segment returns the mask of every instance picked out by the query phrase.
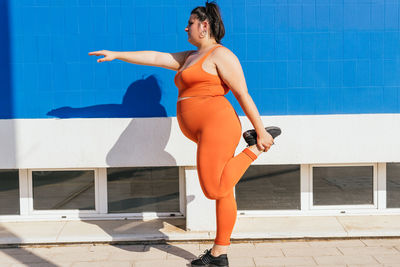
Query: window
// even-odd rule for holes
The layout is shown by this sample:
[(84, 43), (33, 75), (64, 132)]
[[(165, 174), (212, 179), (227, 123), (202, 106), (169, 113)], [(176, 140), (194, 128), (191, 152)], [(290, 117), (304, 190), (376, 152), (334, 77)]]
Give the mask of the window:
[(20, 213), (19, 188), (19, 170), (0, 170), (0, 215), (19, 215)]
[(69, 171), (32, 171), (33, 206), (33, 210), (61, 210), (68, 209), (91, 210), (95, 210), (95, 205), (94, 170), (73, 170)]
[(374, 170), (373, 166), (323, 166), (319, 167), (314, 166), (312, 169), (312, 179), (313, 205), (348, 205), (373, 204), (374, 197), (373, 184)]
[(255, 166), (250, 166), (235, 188), (236, 192), (237, 206), (239, 210), (269, 210), (300, 209), (300, 165), (253, 165)]
[(179, 167), (130, 167), (128, 168), (107, 168), (107, 175), (108, 201), (108, 213), (114, 213), (155, 212), (179, 212)]
[(400, 208), (400, 163), (388, 163), (387, 162), (386, 167), (387, 181), (386, 179), (387, 187), (387, 208)]

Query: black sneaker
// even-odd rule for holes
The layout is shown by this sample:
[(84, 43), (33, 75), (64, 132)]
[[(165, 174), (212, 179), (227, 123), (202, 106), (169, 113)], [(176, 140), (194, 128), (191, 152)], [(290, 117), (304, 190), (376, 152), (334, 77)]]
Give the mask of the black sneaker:
[[(257, 143), (257, 134), (254, 128), (253, 130), (249, 130), (243, 133), (243, 137), (249, 146), (254, 145)], [(266, 130), (274, 139), (281, 134), (281, 129), (278, 127), (275, 126), (265, 127)]]
[(228, 261), (227, 254), (222, 254), (217, 257), (212, 256), (211, 253), (211, 249), (203, 251), (206, 252), (198, 257), (200, 258), (191, 261), (191, 266), (194, 267), (200, 266), (213, 267), (229, 267), (229, 263)]

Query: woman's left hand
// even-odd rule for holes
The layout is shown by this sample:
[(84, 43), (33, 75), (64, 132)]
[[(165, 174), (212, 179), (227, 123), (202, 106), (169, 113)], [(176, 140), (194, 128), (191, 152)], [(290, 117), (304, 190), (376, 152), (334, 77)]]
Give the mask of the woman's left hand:
[(274, 140), (272, 136), (264, 129), (259, 132), (257, 132), (257, 145), (258, 149), (263, 151), (266, 152), (267, 152), (274, 143)]

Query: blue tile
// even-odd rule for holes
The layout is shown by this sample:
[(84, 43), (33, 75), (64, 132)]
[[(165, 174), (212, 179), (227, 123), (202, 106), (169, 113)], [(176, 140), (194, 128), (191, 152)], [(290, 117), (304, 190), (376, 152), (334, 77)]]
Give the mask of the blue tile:
[(94, 90), (94, 77), (95, 67), (96, 65), (92, 63), (83, 63), (78, 65), (81, 70), (84, 70), (84, 75), (82, 75), (80, 76), (81, 84), (82, 91), (87, 91)]
[[(274, 18), (276, 15), (274, 11), (274, 6), (261, 6), (260, 9), (260, 22), (259, 20), (260, 33), (272, 33), (274, 30)], [(234, 20), (235, 22), (236, 18), (234, 15)], [(235, 29), (235, 25), (233, 25), (234, 27)]]
[(302, 63), (302, 67), (301, 71), (302, 75), (302, 87), (314, 87), (315, 85), (315, 65), (313, 61), (303, 61)]
[(357, 53), (357, 58), (360, 59), (369, 59), (370, 45), (370, 36), (369, 32), (358, 32), (358, 36)]
[(302, 38), (300, 33), (291, 33), (288, 37), (288, 60), (300, 60), (302, 57)]
[(22, 7), (20, 10), (22, 14), (23, 20), (23, 29), (19, 29), (22, 30), (26, 33), (31, 33), (31, 34), (35, 32), (35, 23), (32, 23), (35, 21), (36, 17), (34, 11), (33, 13), (33, 8), (27, 7)]
[(333, 32), (342, 31), (343, 29), (343, 22), (344, 24), (343, 15), (344, 17), (343, 5), (341, 4), (332, 4), (330, 7), (329, 18), (330, 22), (329, 25), (329, 30)]
[(284, 32), (288, 32), (288, 27), (289, 23), (288, 18), (288, 9), (287, 5), (279, 5), (275, 7), (274, 27), (275, 31)]
[(51, 24), (50, 29), (50, 33), (53, 35), (57, 35), (61, 33), (65, 33), (65, 15), (64, 8), (60, 7), (52, 7), (51, 9), (50, 16)]
[(274, 81), (276, 76), (275, 73), (275, 66), (274, 62), (260, 62), (258, 65), (260, 70), (262, 74), (260, 78), (260, 88), (263, 89), (273, 88), (275, 86), (275, 82)]
[(329, 5), (316, 5), (315, 9), (316, 17), (316, 30), (320, 32), (322, 31), (325, 32), (329, 31), (329, 24), (330, 26), (329, 17)]
[(356, 84), (356, 62), (354, 61), (350, 61), (350, 60), (348, 61), (343, 61), (343, 86), (346, 87), (354, 87)]
[(343, 35), (343, 59), (356, 59), (357, 57), (357, 53), (358, 37), (357, 33), (353, 32), (344, 32)]
[(39, 88), (38, 79), (38, 68), (37, 64), (31, 64), (33, 63), (29, 64), (24, 64), (23, 70), (24, 84), (23, 88), (19, 89), (25, 92), (38, 92)]
[(400, 61), (396, 60), (384, 60), (384, 86), (400, 86), (400, 81), (399, 83), (400, 78), (400, 74), (399, 76), (400, 70)]
[[(164, 16), (163, 8), (161, 7), (152, 7), (151, 10), (148, 15), (148, 20), (149, 26), (148, 24), (149, 33), (152, 34), (156, 34), (161, 32), (159, 31), (163, 29), (163, 24), (165, 24), (167, 20)], [(171, 25), (172, 30), (173, 28), (176, 25)]]
[(361, 3), (357, 5), (356, 20), (357, 25), (357, 29), (362, 30), (369, 30), (371, 27), (370, 15), (371, 13), (370, 7), (370, 3)]
[(384, 59), (388, 59), (397, 58), (400, 56), (400, 47), (399, 45), (400, 41), (399, 32), (385, 32), (384, 35)]
[(275, 88), (287, 88), (288, 86), (288, 66), (287, 62), (275, 62)]
[[(344, 89), (340, 87), (331, 87), (328, 89), (329, 93), (329, 113), (332, 114), (342, 114), (344, 113), (343, 104), (343, 93)], [(318, 109), (317, 112), (318, 114)]]
[(260, 56), (260, 52), (261, 50), (260, 45), (260, 41), (258, 36), (252, 35), (248, 35), (246, 41), (247, 39), (247, 56), (246, 60), (259, 60)]
[(48, 64), (38, 64), (38, 85), (39, 91), (51, 91), (52, 89), (52, 85), (51, 87), (52, 81), (51, 79), (52, 75), (52, 67), (50, 63), (46, 63)]
[(343, 58), (343, 37), (342, 33), (336, 33), (332, 32), (331, 34), (330, 32), (329, 43), (329, 59), (342, 60)]
[(258, 6), (246, 6), (246, 14), (247, 32), (250, 33), (259, 33), (260, 31), (260, 7)]
[(316, 29), (315, 7), (314, 5), (303, 5), (302, 8), (302, 24), (303, 32), (314, 32)]
[(242, 7), (237, 7), (234, 11), (233, 28), (233, 32), (236, 33), (242, 33), (246, 32), (246, 25), (247, 13), (246, 15), (244, 6)]
[(69, 36), (71, 37), (67, 38), (64, 39), (66, 43), (64, 45), (63, 50), (66, 56), (68, 62), (75, 61), (75, 62), (79, 61), (79, 55), (80, 57), (79, 50), (79, 40), (75, 38), (73, 37), (75, 36)]
[(332, 111), (331, 104), (330, 89), (328, 88), (319, 88), (312, 90), (312, 91), (314, 95), (315, 103), (315, 114), (330, 114)]
[(384, 54), (384, 33), (380, 32), (370, 32), (370, 59), (382, 59)]
[[(64, 29), (65, 33), (70, 34), (79, 34), (78, 9), (77, 7), (67, 7), (63, 10), (65, 10), (65, 27)], [(95, 21), (99, 19), (99, 17), (103, 17), (101, 13), (96, 13), (97, 17), (93, 19)], [(101, 31), (103, 29), (101, 28), (96, 27), (97, 30)]]
[(370, 64), (369, 60), (358, 60), (356, 63), (356, 86), (362, 87), (365, 86), (365, 87), (370, 85), (371, 84), (370, 79), (371, 76), (370, 71)]
[(343, 29), (347, 31), (352, 31), (357, 30), (357, 18), (355, 15), (357, 11), (357, 5), (352, 3), (346, 3), (345, 1), (344, 6), (343, 20), (344, 22)]
[(291, 32), (300, 32), (302, 29), (302, 6), (300, 5), (289, 5), (288, 8), (288, 31)]
[(108, 6), (107, 9), (106, 13), (107, 15), (107, 31), (110, 35), (111, 34), (119, 36), (121, 33), (121, 7), (117, 6)]
[(37, 34), (49, 34), (50, 32), (50, 28), (52, 24), (50, 20), (51, 16), (50, 15), (51, 9), (47, 7), (37, 7), (32, 11), (35, 15), (35, 20), (31, 23), (34, 23), (34, 27), (35, 31), (33, 31)]
[[(400, 65), (399, 0), (358, 1), (302, 0), (233, 1), (229, 0), (221, 4), (227, 36), (221, 41), (240, 59), (249, 91), (256, 101), (261, 115), (329, 114), (399, 112)], [(93, 109), (100, 116), (111, 116), (116, 113), (99, 110), (98, 104), (113, 109), (112, 103), (120, 104), (128, 89), (136, 81), (154, 74), (160, 85), (161, 101), (167, 115), (175, 114), (177, 90), (173, 82), (174, 71), (118, 61), (97, 64), (98, 57), (89, 57), (87, 52), (103, 49), (121, 51), (155, 50), (162, 51), (182, 51), (196, 48), (188, 42), (184, 29), (191, 10), (197, 5), (205, 5), (199, 0), (192, 2), (159, 0), (150, 2), (118, 0), (70, 0), (45, 0), (35, 1), (25, 0), (11, 4), (10, 18), (14, 21), (10, 26), (10, 62), (13, 71), (14, 116), (34, 118), (39, 117), (47, 118), (46, 112), (54, 107), (70, 106)]]
[(245, 77), (248, 88), (259, 88), (260, 86), (260, 76), (261, 72), (259, 68), (259, 64), (255, 62), (247, 62), (245, 65), (246, 71), (246, 75)]
[(275, 60), (288, 60), (288, 34), (284, 33), (280, 34), (279, 33), (275, 35)]
[(384, 20), (385, 26), (385, 30), (393, 30), (398, 31), (399, 29), (399, 7), (398, 9), (399, 4), (397, 3), (385, 3), (385, 15), (384, 13), (385, 22)]
[(252, 93), (253, 99), (260, 113), (264, 115), (276, 115), (287, 114), (287, 89), (265, 89), (263, 90), (258, 90)]
[(288, 90), (287, 103), (288, 114), (298, 115), (302, 114), (309, 115), (315, 114), (316, 107), (315, 90), (316, 89), (310, 88), (302, 88), (300, 89), (292, 89)]
[(399, 100), (400, 94), (400, 88), (398, 87), (383, 87), (383, 112), (390, 113), (399, 113), (400, 111), (400, 107), (399, 109), (400, 104)]
[(90, 10), (90, 17), (92, 18), (92, 22), (94, 30), (97, 33), (104, 34), (106, 31), (106, 8), (103, 6), (93, 6)]
[(329, 87), (329, 62), (327, 61), (316, 61), (315, 64), (315, 79), (314, 77), (315, 83), (315, 87), (318, 88), (325, 88)]
[(300, 87), (302, 86), (301, 81), (301, 62), (299, 61), (289, 61), (288, 64), (288, 87), (291, 88)]
[(343, 65), (341, 61), (330, 61), (329, 64), (329, 86), (332, 87), (341, 87), (343, 84)]
[(383, 86), (384, 82), (383, 72), (384, 70), (384, 63), (383, 59), (377, 59), (375, 60), (371, 60), (371, 76), (370, 81), (372, 86)]
[(24, 36), (24, 43), (26, 47), (26, 48), (30, 48), (29, 49), (25, 49), (22, 51), (24, 55), (24, 59), (26, 63), (36, 63), (38, 60), (38, 53), (37, 38), (33, 37), (35, 36), (29, 35), (28, 34)]
[(315, 36), (315, 58), (319, 60), (325, 60), (329, 59), (330, 44), (329, 43), (330, 36), (329, 33), (316, 33)]
[(37, 36), (38, 52), (37, 50), (38, 56), (38, 62), (46, 62), (50, 63), (52, 58), (51, 57), (51, 45), (50, 38), (47, 36)]
[(372, 2), (371, 5), (371, 11), (370, 30), (384, 30), (385, 24), (385, 18), (384, 9), (384, 5), (380, 3), (376, 3)]
[(315, 37), (313, 33), (302, 33), (302, 37), (301, 35), (302, 41), (302, 59), (305, 60), (310, 60), (314, 59), (314, 53), (315, 41)]
[(260, 35), (260, 55), (259, 60), (274, 60), (275, 58), (275, 35), (273, 34), (264, 34)]

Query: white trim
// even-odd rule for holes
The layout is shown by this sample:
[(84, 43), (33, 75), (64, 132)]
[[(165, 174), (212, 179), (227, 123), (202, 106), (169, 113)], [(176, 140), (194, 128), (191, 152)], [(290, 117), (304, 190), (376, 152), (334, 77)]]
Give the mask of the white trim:
[[(377, 209), (377, 164), (373, 163), (367, 164), (369, 163), (344, 163), (342, 164), (310, 164), (309, 173), (310, 171), (310, 210), (341, 210), (342, 213), (346, 212), (349, 209), (361, 209), (359, 210), (367, 209), (371, 210), (372, 209)], [(371, 166), (373, 167), (373, 189), (372, 187), (373, 193), (373, 205), (368, 204), (346, 205), (317, 205), (319, 206), (313, 204), (313, 174), (312, 167), (341, 167), (344, 167)]]
[(300, 209), (302, 212), (306, 212), (310, 210), (311, 202), (312, 201), (310, 195), (311, 194), (310, 187), (310, 169), (308, 164), (301, 164), (300, 167)]
[(99, 168), (98, 171), (98, 194), (96, 194), (98, 202), (98, 210), (100, 214), (107, 214), (108, 212), (108, 200), (107, 181), (107, 169), (105, 168)]
[(19, 189), (20, 209), (20, 216), (24, 216), (29, 215), (29, 190), (28, 173), (26, 169), (20, 169), (19, 172)]
[(387, 205), (387, 194), (386, 190), (387, 190), (386, 170), (386, 163), (378, 163), (377, 168), (377, 174), (378, 174), (377, 178), (378, 183), (377, 184), (377, 200), (378, 210), (385, 210)]
[(179, 205), (180, 212), (185, 218), (186, 216), (186, 185), (185, 172), (185, 168), (183, 167), (179, 167)]

